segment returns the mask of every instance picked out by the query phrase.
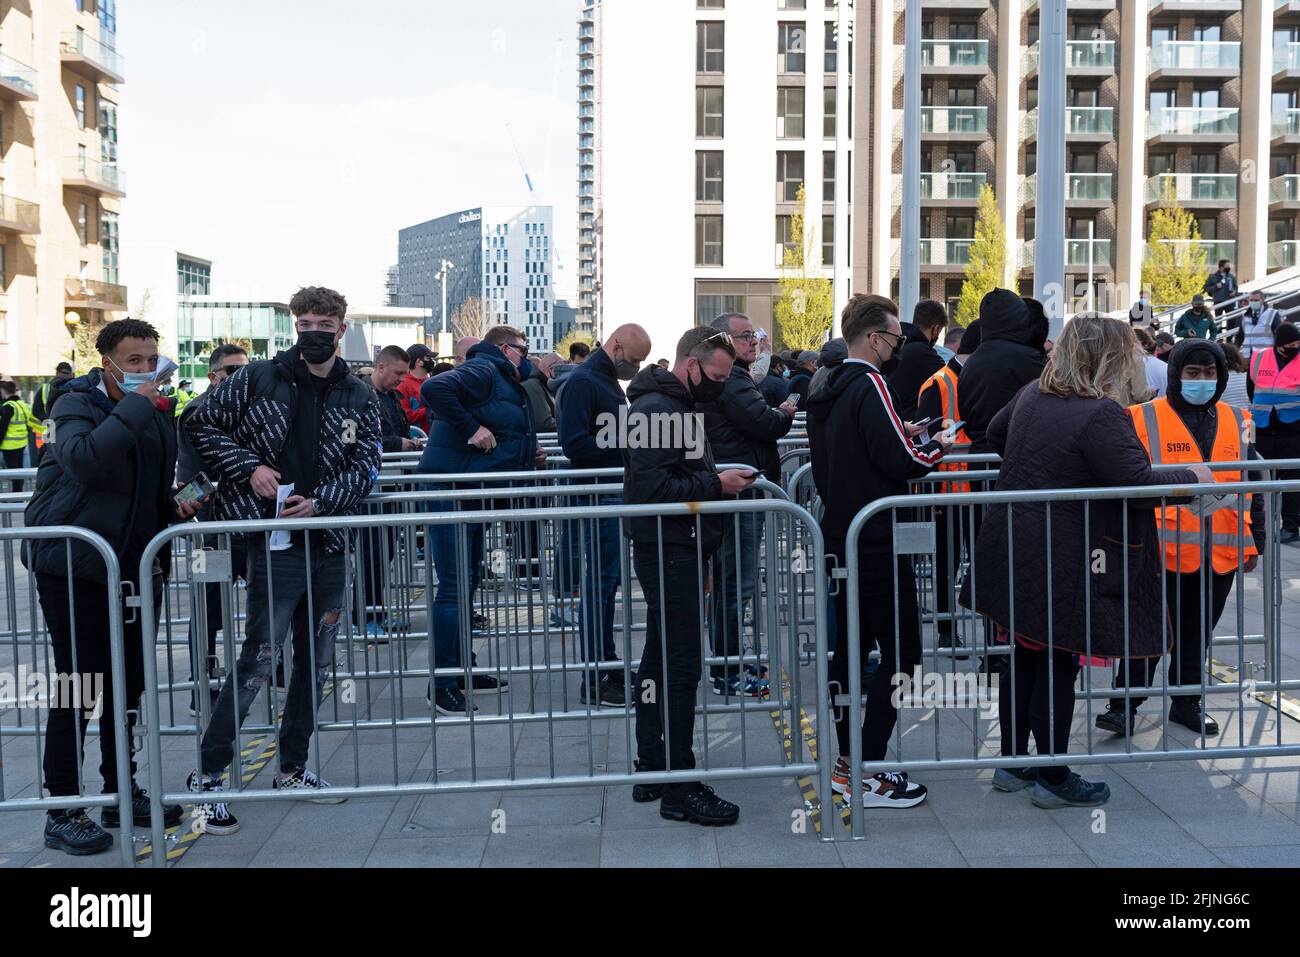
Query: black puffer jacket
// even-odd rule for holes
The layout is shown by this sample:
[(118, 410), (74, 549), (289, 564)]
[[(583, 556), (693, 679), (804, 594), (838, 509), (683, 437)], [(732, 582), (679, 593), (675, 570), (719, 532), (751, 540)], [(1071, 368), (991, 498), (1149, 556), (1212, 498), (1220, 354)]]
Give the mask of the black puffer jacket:
[[(275, 501), (258, 496), (251, 488), (252, 473), (263, 464), (278, 470), (291, 423), (302, 396), (293, 371), (300, 356), (296, 347), (271, 359), (251, 363), (224, 380), (187, 422), (189, 434), (207, 464), (209, 476), (219, 484), (213, 512), (217, 520), (255, 520), (274, 517)], [(346, 372), (338, 376), (338, 358), (321, 406), (316, 457), (318, 517), (356, 515), (378, 476), (381, 459), (381, 443), (378, 399), (372, 387)], [(331, 529), (324, 536), (326, 550), (334, 554), (345, 550), (344, 532)]]
[(945, 364), (927, 335), (913, 324), (907, 323), (902, 326), (906, 339), (900, 351), (900, 362), (888, 380), (899, 401), (898, 412), (905, 420), (912, 421), (916, 416), (920, 387)]
[(780, 455), (777, 441), (790, 431), (793, 420), (791, 416), (769, 405), (752, 378), (748, 364), (736, 359), (720, 401), (701, 407), (710, 444), (717, 461), (723, 464), (747, 464), (760, 469), (770, 481), (780, 482)]
[[(1006, 504), (986, 506), (975, 546), (973, 570), (961, 589), (961, 604), (1036, 642), (1048, 644), (1049, 630), (1054, 648), (1105, 657), (1123, 657), (1125, 619), (1129, 628), (1128, 657), (1158, 657), (1169, 648), (1169, 631), (1162, 617), (1163, 561), (1152, 502), (1123, 502), (1111, 501), (1075, 502)], [(986, 435), (991, 450), (1004, 456), (996, 491), (1062, 489), (1196, 483), (1196, 476), (1188, 470), (1155, 473), (1125, 409), (1109, 399), (1068, 399), (1041, 393), (1037, 383), (1031, 383), (994, 419)], [(1124, 573), (1127, 542), (1127, 594)]]
[(985, 433), (993, 419), (1027, 383), (1038, 380), (1045, 366), (1045, 354), (1034, 343), (1047, 336), (1036, 325), (1024, 300), (1009, 290), (997, 289), (987, 295), (980, 306), (981, 343), (962, 369), (960, 383), (960, 409), (966, 424), (965, 429), (971, 440), (971, 453), (986, 453), (991, 450), (985, 441)]
[[(722, 499), (722, 486), (716, 470), (716, 461), (701, 419), (685, 387), (672, 372), (653, 364), (641, 370), (629, 385), (629, 437), (634, 434), (638, 422), (647, 424), (642, 436), (653, 430), (653, 423), (674, 421), (681, 425), (691, 418), (693, 433), (687, 438), (683, 427), (682, 437), (694, 440), (691, 449), (686, 441), (638, 443), (636, 449), (623, 440), (624, 479), (623, 500), (627, 505), (709, 501)], [(662, 519), (662, 543), (696, 547), (698, 521), (700, 549), (707, 556), (719, 548), (723, 532), (723, 515), (670, 516)], [(654, 544), (659, 542), (659, 518), (647, 517), (625, 520), (625, 534), (637, 543)]]
[(797, 406), (800, 412), (806, 411), (812, 383), (813, 374), (801, 367), (792, 372), (789, 382), (789, 395), (799, 395)]
[[(144, 545), (169, 524), (179, 520), (171, 500), (177, 458), (174, 405), (168, 400), (164, 410), (132, 392), (116, 403), (99, 390), (102, 370), (94, 369), (88, 375), (65, 383), (51, 411), (54, 427), (39, 466), (33, 498), (24, 512), (26, 526), (73, 525), (99, 534), (115, 548), (123, 580), (137, 580)], [(66, 540), (38, 540), (24, 544), (24, 563), (39, 574), (68, 575)], [(75, 539), (71, 545), (71, 577), (104, 583), (104, 563), (97, 550)], [(171, 565), (169, 544), (160, 550), (154, 574), (168, 574)], [(157, 491), (146, 502), (141, 493), (146, 486)], [(147, 469), (154, 473), (142, 482)]]

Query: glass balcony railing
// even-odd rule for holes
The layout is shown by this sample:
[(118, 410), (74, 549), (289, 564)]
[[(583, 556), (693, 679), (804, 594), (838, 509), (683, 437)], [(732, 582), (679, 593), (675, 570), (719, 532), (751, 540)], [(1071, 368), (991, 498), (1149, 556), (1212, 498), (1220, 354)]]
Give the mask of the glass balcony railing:
[(1274, 49), (1274, 73), (1285, 70), (1300, 70), (1300, 43), (1294, 42), (1277, 45)]
[[(1110, 107), (1068, 107), (1066, 117), (1066, 135), (1114, 135), (1114, 110)], [(1029, 139), (1037, 136), (1039, 114), (1036, 108), (1026, 114), (1023, 129), (1024, 138)]]
[(64, 180), (78, 180), (87, 182), (111, 191), (121, 192), (125, 191), (125, 174), (115, 165), (79, 157), (67, 157), (64, 162)]
[(1239, 70), (1241, 58), (1240, 42), (1190, 41), (1166, 41), (1157, 44), (1149, 50), (1149, 72), (1165, 69), (1192, 70)]
[(1191, 202), (1197, 201), (1235, 203), (1238, 191), (1237, 186), (1238, 178), (1236, 174), (1181, 174), (1167, 173), (1149, 177), (1146, 183), (1146, 200), (1151, 203), (1168, 201)]
[(1287, 136), (1300, 136), (1300, 109), (1292, 108), (1275, 111), (1273, 115), (1272, 136), (1276, 138)]
[(65, 281), (65, 304), (90, 303), (92, 308), (126, 309), (127, 303), (127, 290), (125, 286), (93, 280), (68, 277)]
[[(1113, 192), (1113, 176), (1107, 173), (1068, 173), (1066, 181), (1066, 202), (1108, 202), (1112, 200)], [(1033, 203), (1036, 199), (1036, 174), (1025, 178), (1022, 197), (1023, 203)]]
[(1270, 184), (1269, 199), (1270, 203), (1300, 203), (1300, 175), (1292, 174), (1287, 174), (1271, 179)]
[(1291, 268), (1300, 264), (1300, 242), (1290, 240), (1269, 243), (1267, 251), (1267, 269), (1272, 270)]
[(1151, 111), (1148, 115), (1148, 137), (1164, 135), (1200, 136), (1211, 135), (1238, 135), (1239, 110), (1235, 108), (1201, 107), (1162, 107)]
[(963, 40), (922, 40), (922, 67), (988, 67), (988, 40)]
[(4, 54), (0, 54), (0, 79), (14, 86), (22, 89), (32, 96), (36, 96), (36, 74), (35, 70)]
[(921, 178), (921, 200), (978, 200), (981, 191), (987, 180), (987, 173), (922, 173)]
[(988, 133), (988, 108), (979, 106), (967, 107), (932, 107), (921, 107), (921, 133), (926, 134), (971, 134)]
[(961, 239), (920, 239), (920, 266), (965, 266), (969, 260), (970, 248), (974, 240), (970, 238)]
[(1114, 68), (1116, 43), (1112, 40), (1067, 41), (1067, 68)]
[[(1190, 249), (1194, 244), (1198, 244), (1206, 249), (1206, 266), (1208, 270), (1213, 270), (1221, 259), (1233, 260), (1235, 256), (1235, 240), (1212, 240), (1202, 239), (1194, 240), (1188, 239), (1186, 240), (1161, 240), (1161, 243), (1178, 248), (1185, 248)], [(1148, 242), (1147, 247), (1149, 254), (1150, 246)]]
[(1111, 239), (1072, 239), (1066, 238), (1066, 252), (1065, 266), (1070, 267), (1081, 267), (1086, 268), (1091, 264), (1094, 269), (1105, 267), (1111, 265)]
[(0, 195), (0, 223), (6, 224), (24, 231), (34, 232), (39, 230), (39, 206), (34, 203), (18, 200), (6, 195)]
[(120, 76), (125, 72), (124, 60), (112, 47), (100, 42), (82, 31), (63, 34), (60, 39), (61, 52), (78, 54), (114, 74)]

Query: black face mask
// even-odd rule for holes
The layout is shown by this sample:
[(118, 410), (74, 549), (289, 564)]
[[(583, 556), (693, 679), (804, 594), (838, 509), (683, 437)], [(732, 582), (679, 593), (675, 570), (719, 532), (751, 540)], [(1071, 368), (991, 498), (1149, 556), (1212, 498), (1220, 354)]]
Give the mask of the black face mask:
[(725, 390), (725, 381), (720, 382), (711, 379), (704, 373), (701, 365), (700, 370), (701, 381), (697, 384), (691, 381), (688, 374), (688, 392), (695, 403), (700, 405), (713, 403), (720, 399)]
[(323, 364), (336, 354), (336, 341), (334, 332), (317, 331), (300, 331), (297, 342), (297, 348), (305, 361), (314, 365)]

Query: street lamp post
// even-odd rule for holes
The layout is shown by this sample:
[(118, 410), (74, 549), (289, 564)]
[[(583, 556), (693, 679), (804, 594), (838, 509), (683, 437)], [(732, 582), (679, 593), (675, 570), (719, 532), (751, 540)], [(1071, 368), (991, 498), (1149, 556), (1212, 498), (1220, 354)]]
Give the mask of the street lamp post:
[(442, 259), (438, 273), (441, 291), (441, 332), (445, 334), (447, 331), (447, 279), (448, 273), (456, 267), (450, 261)]
[(854, 0), (837, 0), (836, 47), (836, 125), (834, 226), (835, 230), (833, 276), (832, 335), (837, 337), (841, 335), (840, 321), (841, 311), (848, 301), (851, 290), (851, 276), (850, 257), (851, 235), (849, 220), (850, 199), (849, 192), (849, 133), (851, 121), (851, 64), (849, 58), (852, 47), (854, 10)]
[(904, 93), (903, 134), (903, 172), (901, 206), (901, 234), (899, 294), (902, 321), (910, 321), (920, 296), (919, 270), (920, 266), (920, 125), (921, 103), (921, 0), (906, 0), (905, 17)]

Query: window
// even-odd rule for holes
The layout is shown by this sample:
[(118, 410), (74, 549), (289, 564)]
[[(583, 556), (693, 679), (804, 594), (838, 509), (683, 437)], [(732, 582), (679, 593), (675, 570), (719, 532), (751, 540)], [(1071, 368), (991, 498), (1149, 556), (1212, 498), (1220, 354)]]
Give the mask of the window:
[(955, 318), (960, 300), (964, 281), (960, 279), (946, 279), (944, 286), (944, 292), (945, 304), (950, 318)]
[(804, 154), (800, 152), (780, 151), (777, 155), (777, 202), (796, 202), (798, 197), (798, 191), (805, 181)]
[(697, 0), (697, 9), (724, 9), (724, 0)]
[(806, 10), (806, 0), (778, 0), (778, 10)]
[(1150, 32), (1150, 45), (1153, 49), (1159, 45), (1164, 43), (1175, 42), (1177, 35), (1176, 27), (1170, 26), (1161, 26), (1159, 27), (1153, 27)]
[(1149, 105), (1151, 112), (1155, 113), (1167, 108), (1174, 107), (1176, 103), (1176, 91), (1172, 89), (1152, 89), (1149, 94)]
[(835, 215), (822, 215), (822, 235), (821, 250), (823, 266), (834, 266), (835, 233)]
[(950, 84), (948, 90), (948, 107), (974, 107), (976, 103), (976, 90), (974, 86), (958, 86)]
[[(828, 74), (835, 74), (838, 69), (837, 42), (836, 37), (837, 21), (827, 21), (824, 26), (824, 58), (823, 71)], [(848, 59), (846, 66), (848, 72), (853, 73), (853, 45), (851, 41), (848, 46)]]
[(718, 215), (697, 215), (695, 219), (695, 264), (699, 267), (719, 267), (723, 265), (723, 217)]
[(75, 88), (75, 113), (79, 129), (86, 129), (86, 88), (81, 84), (77, 84)]
[(1218, 87), (1193, 90), (1192, 103), (1194, 107), (1209, 109), (1219, 108), (1220, 102), (1220, 91)]
[(835, 182), (836, 156), (835, 151), (823, 151), (823, 202), (827, 203), (834, 202), (836, 186)]
[(118, 228), (118, 214), (105, 211), (101, 211), (101, 233), (100, 231), (103, 269), (103, 282), (117, 284), (119, 280), (119, 251)]
[(775, 222), (775, 255), (777, 267), (784, 265), (787, 252), (793, 254), (797, 254), (797, 248), (794, 242), (792, 215), (777, 215)]
[(1027, 213), (1024, 218), (1024, 232), (1026, 241), (1032, 241), (1035, 237), (1035, 215), (1032, 213)]
[(1270, 162), (1270, 176), (1275, 177), (1287, 175), (1292, 175), (1296, 173), (1296, 158), (1295, 154), (1272, 154)]
[(802, 74), (806, 72), (806, 26), (802, 23), (783, 22), (778, 24), (778, 72), (784, 74)]
[(777, 137), (799, 139), (805, 136), (805, 87), (777, 87)]
[(88, 205), (84, 202), (80, 202), (78, 206), (78, 232), (80, 243), (83, 246), (88, 244)]
[(1213, 240), (1217, 239), (1217, 217), (1212, 216), (1200, 216), (1196, 217), (1200, 236), (1203, 240)]
[(6, 290), (8, 285), (7, 264), (7, 246), (0, 242), (0, 291)]
[(953, 164), (953, 171), (959, 173), (971, 173), (975, 172), (975, 152), (970, 150), (950, 151), (949, 158)]
[(1099, 104), (1099, 89), (1095, 87), (1079, 87), (1075, 86), (1070, 89), (1069, 105), (1073, 107), (1096, 108)]
[(977, 24), (971, 20), (964, 22), (950, 22), (949, 27), (949, 39), (960, 40), (972, 40), (977, 39)]
[(1073, 239), (1081, 239), (1085, 240), (1089, 238), (1089, 230), (1091, 226), (1093, 237), (1097, 235), (1095, 218), (1088, 217), (1069, 216), (1067, 224), (1067, 237)]
[(823, 138), (835, 138), (837, 134), (836, 126), (837, 112), (837, 88), (833, 86), (825, 86), (823, 93)]
[(724, 73), (724, 50), (725, 26), (723, 22), (702, 21), (697, 23), (697, 55), (696, 70), (700, 73)]
[(723, 202), (723, 151), (696, 151), (696, 202)]
[(696, 136), (700, 138), (722, 138), (724, 134), (724, 91), (722, 87), (696, 87)]
[(1098, 173), (1098, 154), (1094, 152), (1072, 152), (1070, 158), (1070, 172), (1079, 173)]
[(1038, 108), (1038, 88), (1036, 80), (1027, 83), (1026, 90), (1026, 106), (1027, 110), (1033, 110)]
[(1220, 42), (1221, 38), (1221, 25), (1217, 23), (1207, 24), (1196, 25), (1193, 30), (1193, 39), (1198, 42), (1215, 43)]
[(1268, 241), (1272, 243), (1292, 241), (1294, 237), (1294, 219), (1270, 219), (1268, 223)]
[(948, 215), (946, 222), (946, 237), (956, 239), (974, 239), (974, 217), (969, 215)]
[(1219, 154), (1215, 152), (1200, 152), (1192, 154), (1192, 174), (1217, 174), (1219, 170)]
[(117, 122), (117, 105), (101, 99), (99, 107), (99, 129), (101, 144), (101, 161), (111, 166), (115, 166), (117, 162), (117, 147), (118, 143)]

